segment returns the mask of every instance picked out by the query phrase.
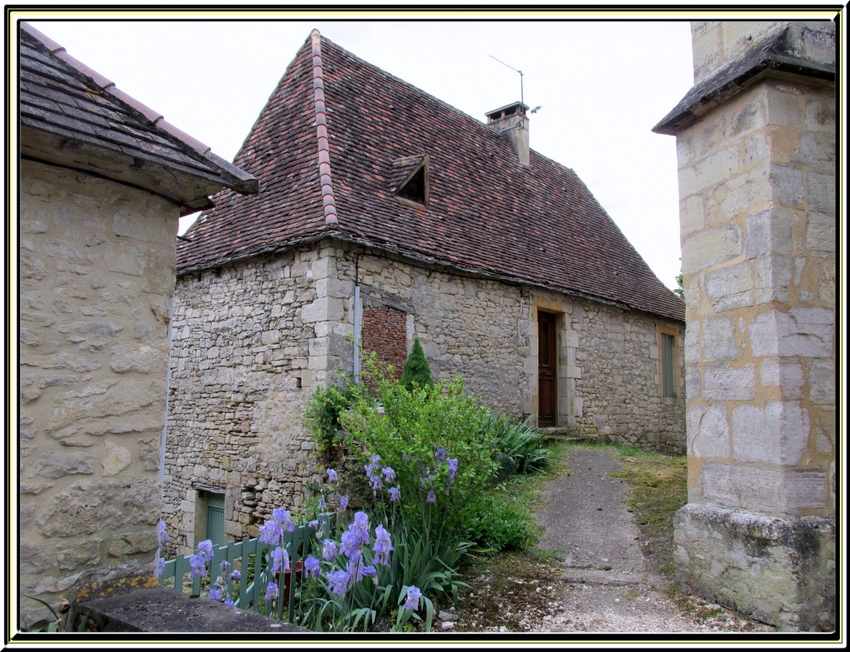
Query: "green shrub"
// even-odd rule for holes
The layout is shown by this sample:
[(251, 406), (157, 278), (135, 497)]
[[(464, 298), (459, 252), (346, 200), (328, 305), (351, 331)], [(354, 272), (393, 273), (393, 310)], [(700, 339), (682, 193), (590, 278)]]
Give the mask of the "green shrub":
[[(392, 505), (427, 538), (437, 537), (439, 549), (447, 540), (453, 542), (459, 521), (460, 508), (491, 485), (498, 465), (493, 460), (494, 442), (482, 434), (488, 411), (465, 391), (462, 378), (439, 382), (427, 389), (417, 385), (410, 391), (388, 373), (381, 371), (372, 358), (367, 363), (370, 382), (356, 386), (351, 409), (340, 416), (348, 434), (348, 450), (355, 452), (370, 475), (379, 476), (385, 468), (392, 468), (396, 477), (391, 484), (400, 491), (400, 499)], [(378, 509), (387, 503), (387, 494), (379, 491), (370, 492), (358, 498), (363, 505)], [(375, 398), (370, 393), (369, 386), (375, 387)], [(377, 462), (371, 458), (374, 454), (381, 456)]]
[(533, 530), (534, 517), (528, 508), (503, 499), (500, 495), (504, 489), (500, 486), (494, 491), (489, 491), (474, 498), (462, 511), (462, 522), (461, 537), (475, 542), (479, 552), (492, 552), (506, 550), (520, 550), (530, 548), (535, 542), (537, 537)]
[(341, 388), (333, 386), (325, 388), (319, 387), (308, 402), (305, 413), (307, 425), (313, 435), (317, 448), (317, 452), (321, 460), (326, 463), (337, 459), (342, 455), (340, 433), (341, 427), (340, 414), (351, 406), (355, 394), (353, 385), (349, 381)]
[(505, 480), (515, 473), (532, 473), (545, 471), (551, 466), (551, 452), (543, 443), (541, 433), (529, 424), (527, 420), (523, 422), (515, 422), (505, 415), (492, 411), (489, 415), (483, 429), (483, 437), (495, 440), (497, 452), (495, 457), (499, 465), (498, 481)]
[(429, 387), (433, 385), (433, 381), (429, 364), (422, 348), (420, 341), (416, 337), (411, 352), (404, 363), (403, 372), (400, 381), (401, 385), (408, 389), (412, 389), (416, 386), (423, 387)]

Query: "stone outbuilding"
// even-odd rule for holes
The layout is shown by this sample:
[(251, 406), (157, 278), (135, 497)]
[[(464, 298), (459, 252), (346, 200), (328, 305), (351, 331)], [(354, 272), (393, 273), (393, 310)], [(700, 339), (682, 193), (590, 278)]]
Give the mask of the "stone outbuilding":
[(216, 155), (75, 59), (60, 46), (28, 24), (20, 22), (17, 59), (19, 114), (16, 202), (19, 210), (18, 305), (19, 400), (13, 410), (19, 424), (17, 450), (19, 482), (16, 500), (19, 536), (13, 554), (18, 563), (12, 586), (20, 619), (31, 623), (50, 614), (30, 596), (57, 606), (60, 597), (71, 599), (80, 586), (152, 571), (157, 540), (156, 524), (161, 515), (161, 461), (166, 405), (169, 311), (175, 284), (175, 251), (179, 217), (212, 206), (209, 196), (226, 187), (237, 193), (257, 193), (257, 180)]
[(678, 512), (675, 523), (677, 580), (708, 598), (786, 630), (829, 630), (836, 626), (836, 533), (837, 477), (835, 293), (836, 256), (836, 53), (834, 11), (824, 8), (825, 20), (806, 22), (742, 22), (702, 21), (692, 23), (695, 86), (654, 130), (677, 137), (683, 274), (687, 309), (686, 364), (689, 503)]
[(307, 485), (320, 481), (304, 421), (305, 404), (316, 388), (359, 371), (358, 345), (399, 370), (415, 336), (420, 339), (436, 378), (463, 376), (468, 389), (494, 408), (544, 428), (674, 453), (684, 453), (683, 301), (660, 282), (574, 172), (530, 149), (528, 108), (518, 101), (488, 113), (484, 124), (349, 53), (314, 31), (292, 61), (234, 161), (262, 181), (262, 191), (253, 198), (224, 190), (178, 244), (177, 290), (174, 310), (164, 496), (166, 518), (180, 546), (192, 547), (199, 537), (230, 538), (254, 533), (275, 506), (301, 506)]

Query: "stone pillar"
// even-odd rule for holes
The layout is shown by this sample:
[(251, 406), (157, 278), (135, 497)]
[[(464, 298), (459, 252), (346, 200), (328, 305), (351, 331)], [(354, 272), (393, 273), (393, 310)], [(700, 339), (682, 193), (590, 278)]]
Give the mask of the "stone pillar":
[(686, 366), (689, 502), (675, 517), (676, 579), (709, 598), (786, 630), (829, 630), (835, 626), (835, 150), (834, 23), (692, 23), (696, 85), (654, 131), (677, 136), (683, 274), (687, 309)]

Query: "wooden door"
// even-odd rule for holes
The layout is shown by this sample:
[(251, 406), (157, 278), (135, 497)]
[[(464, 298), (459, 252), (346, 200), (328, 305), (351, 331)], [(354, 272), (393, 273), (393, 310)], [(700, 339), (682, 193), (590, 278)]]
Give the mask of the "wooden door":
[(538, 358), (539, 362), (538, 377), (538, 427), (554, 427), (556, 422), (557, 389), (556, 376), (557, 361), (555, 315), (551, 313), (538, 312)]

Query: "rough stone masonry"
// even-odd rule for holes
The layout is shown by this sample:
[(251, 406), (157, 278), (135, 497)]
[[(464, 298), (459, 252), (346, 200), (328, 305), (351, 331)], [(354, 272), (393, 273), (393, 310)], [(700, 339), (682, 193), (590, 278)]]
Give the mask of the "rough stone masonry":
[[(170, 300), (174, 286), (174, 240), (179, 212), (172, 204), (139, 190), (82, 173), (24, 160), (21, 164), (20, 227), (20, 467), (20, 594), (52, 601), (82, 582), (125, 576), (149, 567), (157, 545), (156, 525), (161, 512), (159, 465), (168, 355), (166, 335)], [(25, 614), (41, 608), (36, 602), (21, 605)]]
[(336, 242), (293, 248), (283, 253), (183, 275), (178, 279), (172, 324), (171, 375), (164, 480), (164, 512), (173, 539), (170, 552), (184, 552), (206, 536), (206, 510), (212, 496), (223, 496), (225, 537), (254, 536), (275, 507), (300, 508), (323, 476), (313, 454), (314, 444), (303, 419), (306, 405), (315, 388), (336, 382), (353, 369), (354, 298), (355, 272), (360, 286), (361, 340), (366, 351), (376, 350), (382, 360), (403, 363), (415, 336), (420, 339), (436, 380), (462, 375), (468, 389), (491, 406), (519, 419), (537, 411), (537, 311), (546, 310), (558, 314), (559, 425), (573, 433), (679, 454), (684, 453), (683, 360), (681, 324), (665, 323), (677, 336), (676, 358), (678, 398), (662, 398), (659, 388), (659, 318), (557, 293), (465, 276), (400, 260), (379, 251), (359, 253), (356, 271), (354, 248)]

